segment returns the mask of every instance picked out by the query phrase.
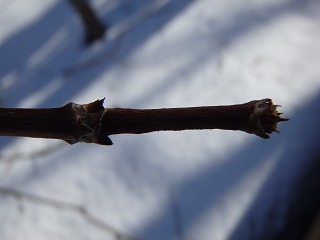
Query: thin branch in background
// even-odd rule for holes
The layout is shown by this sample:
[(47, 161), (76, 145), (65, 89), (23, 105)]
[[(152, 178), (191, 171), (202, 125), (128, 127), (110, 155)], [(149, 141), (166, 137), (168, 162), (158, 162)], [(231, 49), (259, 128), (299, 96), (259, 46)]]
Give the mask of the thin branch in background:
[(87, 0), (69, 0), (70, 3), (78, 13), (84, 25), (86, 33), (85, 40), (85, 44), (89, 45), (103, 37), (107, 28), (99, 19), (91, 7), (86, 1)]
[(111, 226), (105, 223), (86, 210), (84, 207), (74, 204), (60, 201), (45, 197), (38, 196), (33, 194), (27, 193), (4, 187), (0, 187), (0, 194), (4, 195), (8, 195), (14, 197), (19, 201), (24, 200), (53, 207), (62, 210), (66, 210), (74, 212), (78, 214), (95, 227), (100, 229), (109, 234), (113, 235), (116, 239), (121, 240), (121, 239), (128, 240), (141, 240), (140, 238), (134, 237), (123, 233)]
[(181, 213), (180, 207), (174, 192), (170, 190), (169, 194), (169, 198), (171, 209), (172, 217), (173, 215), (174, 228), (176, 235), (177, 239), (182, 240), (184, 240), (184, 236), (183, 219)]
[(63, 70), (62, 74), (64, 78), (70, 78), (81, 73), (89, 70), (107, 61), (110, 63), (117, 60), (117, 54), (119, 50), (122, 45), (123, 39), (124, 38), (120, 36), (118, 40), (113, 42), (112, 41), (112, 46), (110, 43), (108, 50), (102, 54), (99, 54), (88, 60), (83, 62), (78, 63)]
[(69, 78), (98, 66), (99, 65), (110, 61), (110, 58), (113, 62), (116, 59), (117, 52), (122, 44), (122, 41), (128, 32), (146, 19), (165, 7), (171, 0), (154, 0), (145, 7), (131, 17), (121, 22), (115, 26), (108, 27), (107, 40), (114, 44), (114, 46), (110, 46), (105, 52), (100, 52), (96, 55), (84, 62), (78, 63), (68, 67), (63, 71), (63, 75), (68, 78)]
[(31, 153), (15, 152), (15, 153), (8, 156), (0, 156), (1, 157), (0, 164), (4, 165), (0, 175), (0, 183), (4, 179), (10, 174), (10, 170), (15, 162), (20, 161), (29, 160), (33, 160), (40, 157), (44, 157), (49, 155), (59, 150), (64, 147), (65, 147), (65, 145), (62, 141), (51, 146), (48, 146), (44, 148), (30, 152)]
[(8, 156), (1, 156), (0, 165), (1, 163), (8, 164), (9, 164), (16, 161), (26, 160), (38, 158), (47, 156), (61, 149), (66, 145), (61, 142), (60, 142), (51, 146), (47, 146), (43, 148), (29, 153), (19, 152), (15, 152), (15, 153)]
[(112, 141), (108, 136), (118, 134), (142, 134), (157, 131), (173, 131), (190, 130), (211, 129), (234, 130), (243, 131), (267, 139), (272, 132), (278, 132), (277, 127), (278, 122), (289, 120), (280, 117), (281, 113), (276, 112), (278, 105), (274, 105), (271, 99), (256, 100), (241, 104), (222, 106), (210, 106), (183, 108), (143, 109), (113, 108), (103, 108), (104, 99), (87, 104), (80, 105), (71, 102), (60, 108), (40, 109), (30, 109), (0, 108), (0, 136), (18, 136), (38, 138), (43, 138), (60, 139), (72, 144), (80, 142), (101, 144), (102, 145), (112, 145)]

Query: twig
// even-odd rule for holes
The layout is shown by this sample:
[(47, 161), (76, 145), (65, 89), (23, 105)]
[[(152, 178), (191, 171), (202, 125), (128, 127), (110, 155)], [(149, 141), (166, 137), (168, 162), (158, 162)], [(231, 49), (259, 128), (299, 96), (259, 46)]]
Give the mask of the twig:
[(101, 39), (104, 35), (107, 28), (98, 18), (93, 10), (87, 2), (88, 1), (80, 0), (69, 0), (70, 4), (72, 5), (79, 15), (84, 25), (86, 32), (85, 42), (88, 46), (89, 45), (95, 41)]
[(115, 45), (108, 47), (107, 51), (102, 52), (83, 62), (75, 64), (66, 68), (63, 72), (64, 77), (69, 78), (81, 73), (89, 70), (111, 60), (114, 61), (116, 57), (118, 51), (122, 45), (123, 39), (128, 32), (146, 19), (153, 14), (165, 7), (171, 0), (153, 0), (152, 2), (148, 3), (148, 5), (138, 12), (131, 17), (114, 26), (108, 26), (108, 33), (106, 39), (113, 44)]
[(121, 46), (123, 41), (123, 37), (119, 35), (119, 38), (115, 41), (111, 43), (110, 42), (110, 46), (105, 52), (101, 53), (100, 53), (89, 59), (83, 62), (80, 62), (74, 65), (68, 67), (63, 70), (62, 75), (65, 78), (71, 78), (81, 73), (89, 70), (100, 65), (105, 62), (108, 61), (109, 63), (115, 61), (117, 58), (117, 54)]
[(184, 234), (183, 219), (181, 215), (181, 211), (179, 206), (178, 201), (173, 191), (170, 191), (169, 193), (169, 197), (171, 209), (172, 215), (173, 217), (174, 227), (177, 239), (182, 240), (184, 240)]
[(254, 100), (247, 103), (227, 106), (213, 106), (182, 108), (152, 109), (137, 109), (115, 108), (105, 109), (103, 106), (104, 99), (87, 104), (80, 105), (73, 103), (69, 103), (61, 108), (41, 109), (28, 109), (0, 108), (0, 135), (5, 136), (19, 136), (39, 138), (47, 138), (60, 139), (72, 144), (79, 142), (93, 143), (105, 145), (111, 145), (113, 141), (107, 136), (118, 134), (141, 134), (156, 131), (173, 131), (188, 130), (211, 129), (238, 130), (259, 136), (266, 139), (269, 138), (269, 134), (274, 131), (278, 132), (276, 123), (289, 120), (279, 116), (282, 114), (277, 112), (278, 105), (273, 105), (271, 99)]
[(8, 195), (20, 200), (23, 199), (33, 202), (48, 205), (54, 207), (58, 209), (63, 209), (78, 213), (80, 215), (91, 224), (107, 233), (113, 235), (117, 239), (137, 240), (141, 240), (141, 239), (125, 234), (116, 229), (100, 220), (89, 212), (83, 207), (75, 204), (69, 203), (64, 202), (45, 197), (35, 195), (28, 193), (18, 191), (10, 188), (0, 187), (0, 194)]
[(13, 166), (13, 164), (19, 161), (31, 160), (49, 155), (65, 146), (66, 145), (62, 143), (64, 142), (59, 142), (54, 145), (45, 147), (45, 148), (33, 151), (34, 152), (26, 153), (20, 152), (16, 152), (8, 156), (4, 156), (0, 155), (1, 160), (0, 161), (0, 165), (5, 164), (1, 170), (0, 173), (0, 182), (4, 180), (10, 174), (10, 170)]
[(65, 147), (65, 143), (64, 145), (63, 142), (59, 142), (51, 146), (47, 146), (41, 149), (36, 150), (29, 153), (27, 152), (15, 152), (12, 154), (8, 156), (4, 156), (0, 155), (1, 158), (0, 163), (0, 164), (4, 163), (5, 164), (9, 164), (13, 162), (34, 159), (41, 157), (44, 157), (53, 153)]

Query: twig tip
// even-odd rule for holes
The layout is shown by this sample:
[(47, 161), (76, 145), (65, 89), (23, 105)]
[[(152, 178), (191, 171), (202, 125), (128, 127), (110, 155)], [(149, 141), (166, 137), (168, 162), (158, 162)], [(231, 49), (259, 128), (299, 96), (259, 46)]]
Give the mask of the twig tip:
[(264, 99), (256, 101), (255, 100), (255, 104), (254, 109), (250, 117), (250, 121), (252, 128), (252, 132), (250, 133), (253, 133), (265, 139), (267, 139), (271, 136), (267, 135), (273, 132), (279, 132), (277, 128), (277, 126), (278, 122), (287, 121), (290, 119), (279, 117), (283, 114), (277, 112), (277, 108), (281, 106), (279, 105), (274, 105), (271, 99), (267, 98), (268, 99)]

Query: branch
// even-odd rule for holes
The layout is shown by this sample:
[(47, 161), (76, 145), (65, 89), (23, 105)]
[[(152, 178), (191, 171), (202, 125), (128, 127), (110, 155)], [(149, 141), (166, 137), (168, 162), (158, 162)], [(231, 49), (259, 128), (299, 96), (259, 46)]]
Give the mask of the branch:
[(104, 35), (106, 30), (106, 26), (100, 21), (93, 10), (87, 2), (88, 1), (82, 0), (69, 0), (70, 4), (72, 5), (79, 15), (85, 27), (86, 33), (85, 42), (88, 46), (89, 45), (95, 41), (101, 39)]
[(109, 234), (113, 235), (117, 239), (137, 240), (141, 240), (141, 239), (121, 232), (113, 227), (105, 223), (93, 215), (82, 206), (71, 203), (64, 202), (41, 196), (35, 195), (4, 187), (0, 187), (0, 194), (4, 195), (8, 195), (14, 197), (19, 200), (22, 199), (41, 204), (43, 204), (60, 209), (68, 210), (74, 212), (78, 214), (94, 226), (104, 231)]
[(171, 131), (190, 130), (211, 129), (238, 130), (259, 136), (266, 140), (273, 131), (278, 132), (276, 123), (289, 120), (280, 117), (281, 113), (276, 112), (279, 105), (274, 105), (271, 99), (254, 100), (247, 103), (227, 106), (214, 106), (181, 108), (149, 109), (103, 108), (104, 99), (87, 104), (80, 105), (71, 102), (60, 108), (42, 109), (28, 109), (0, 108), (0, 136), (20, 136), (27, 137), (60, 139), (72, 144), (79, 142), (95, 143), (105, 145), (111, 145), (112, 142), (108, 136), (118, 134), (140, 134), (158, 131)]

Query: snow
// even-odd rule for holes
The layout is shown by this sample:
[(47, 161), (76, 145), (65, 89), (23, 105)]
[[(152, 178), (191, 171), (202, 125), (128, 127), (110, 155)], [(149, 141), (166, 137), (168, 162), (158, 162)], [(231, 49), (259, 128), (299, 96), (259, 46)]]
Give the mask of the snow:
[(299, 177), (311, 167), (319, 148), (320, 54), (320, 2), (316, 0), (252, 0), (222, 1), (206, 0), (192, 1), (144, 0), (134, 1), (96, 0), (90, 1), (103, 21), (110, 25), (109, 33), (104, 40), (88, 48), (83, 47), (81, 22), (66, 1), (55, 0), (30, 2), (25, 0), (6, 1), (0, 0), (0, 54), (1, 58), (0, 81), (1, 103), (3, 107), (58, 107), (68, 102), (85, 103), (106, 97), (105, 107), (157, 108), (233, 104), (271, 97), (290, 121), (279, 125), (281, 134), (273, 134), (267, 141), (245, 133), (213, 130), (176, 132), (163, 132), (140, 135), (126, 135), (112, 136), (113, 146), (105, 147), (88, 144), (68, 145), (56, 140), (32, 139), (1, 137), (0, 187), (1, 239), (120, 239), (119, 234), (126, 240), (131, 236), (147, 240), (203, 239), (260, 239), (267, 234), (277, 233), (284, 226), (292, 192)]

